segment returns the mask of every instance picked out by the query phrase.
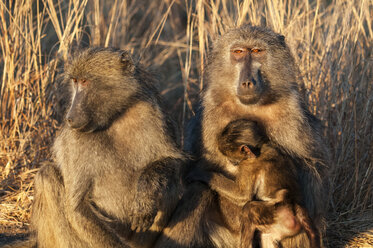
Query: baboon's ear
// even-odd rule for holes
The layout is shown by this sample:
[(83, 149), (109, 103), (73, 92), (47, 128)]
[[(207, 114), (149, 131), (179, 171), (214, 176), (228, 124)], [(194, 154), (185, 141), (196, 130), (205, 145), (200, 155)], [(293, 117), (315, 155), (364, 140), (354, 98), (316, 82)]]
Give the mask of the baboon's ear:
[(134, 64), (134, 63), (130, 55), (127, 51), (121, 51), (120, 57), (120, 61), (122, 64), (124, 69), (127, 71), (133, 72), (135, 67)]
[(277, 35), (278, 39), (283, 46), (286, 46), (285, 37), (284, 35), (278, 35), (278, 37)]
[(255, 158), (256, 156), (252, 150), (251, 150), (249, 146), (245, 145), (242, 145), (240, 148), (241, 153), (242, 153), (248, 158)]

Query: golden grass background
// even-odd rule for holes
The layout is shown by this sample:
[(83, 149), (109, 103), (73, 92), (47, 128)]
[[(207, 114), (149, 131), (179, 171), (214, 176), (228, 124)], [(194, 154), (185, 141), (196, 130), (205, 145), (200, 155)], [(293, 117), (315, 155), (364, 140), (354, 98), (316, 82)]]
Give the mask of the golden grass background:
[(267, 26), (284, 35), (299, 66), (300, 78), (305, 83), (311, 111), (319, 117), (325, 126), (325, 138), (329, 146), (333, 162), (330, 173), (331, 190), (328, 201), (329, 207), (326, 243), (328, 247), (373, 247), (373, 163), (373, 1), (369, 0), (230, 0), (112, 0), (108, 1), (98, 0), (0, 0), (0, 77), (0, 234), (27, 232), (33, 193), (33, 178), (41, 162), (50, 159), (49, 148), (58, 126), (57, 74), (63, 62), (74, 49), (91, 45), (112, 46), (130, 50), (142, 63), (158, 75), (160, 91), (167, 101), (174, 116), (182, 127), (192, 114), (200, 90), (203, 86), (202, 77), (211, 40), (231, 27), (246, 23)]

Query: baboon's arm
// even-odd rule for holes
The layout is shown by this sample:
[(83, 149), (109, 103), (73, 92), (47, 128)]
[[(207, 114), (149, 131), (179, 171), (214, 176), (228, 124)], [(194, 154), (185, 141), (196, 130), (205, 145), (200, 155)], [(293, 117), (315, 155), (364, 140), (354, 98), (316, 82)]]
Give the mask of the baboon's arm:
[(175, 205), (178, 200), (179, 200), (181, 191), (180, 188), (179, 176), (178, 178), (180, 168), (182, 161), (178, 159), (170, 158), (165, 158), (149, 164), (141, 173), (136, 187), (136, 193), (130, 215), (132, 220), (131, 229), (136, 230), (146, 230), (153, 224), (155, 216), (162, 206)]
[[(223, 175), (223, 174), (215, 172), (212, 172), (210, 181), (208, 183), (212, 189), (216, 191), (221, 195), (239, 204), (244, 204), (252, 198), (252, 194), (253, 190), (248, 188), (249, 189), (241, 189), (236, 181), (230, 179)], [(252, 185), (248, 185), (249, 188)]]
[(209, 185), (211, 189), (215, 190), (219, 195), (229, 199), (234, 202), (240, 205), (244, 204), (251, 199), (252, 191), (251, 189), (242, 190), (239, 186), (237, 182), (233, 180), (228, 178), (222, 174), (217, 172), (209, 171), (202, 171), (199, 169), (192, 171), (188, 176), (188, 181), (200, 181), (205, 183)]

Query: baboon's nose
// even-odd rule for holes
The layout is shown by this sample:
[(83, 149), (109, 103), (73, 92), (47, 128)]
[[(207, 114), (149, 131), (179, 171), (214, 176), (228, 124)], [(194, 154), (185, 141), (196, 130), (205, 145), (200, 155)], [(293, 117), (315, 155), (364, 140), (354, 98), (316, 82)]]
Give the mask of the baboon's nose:
[(241, 86), (244, 88), (253, 88), (255, 85), (254, 79), (253, 81), (248, 81), (242, 82)]
[(253, 90), (255, 88), (256, 84), (256, 83), (255, 79), (250, 79), (252, 80), (247, 79), (249, 80), (246, 80), (242, 82), (241, 83), (241, 88), (240, 86), (242, 93), (248, 93), (248, 92)]
[(257, 81), (253, 78), (248, 78), (246, 79), (241, 81), (238, 85), (237, 90), (237, 94), (243, 96), (248, 96), (254, 94), (255, 94), (257, 86)]

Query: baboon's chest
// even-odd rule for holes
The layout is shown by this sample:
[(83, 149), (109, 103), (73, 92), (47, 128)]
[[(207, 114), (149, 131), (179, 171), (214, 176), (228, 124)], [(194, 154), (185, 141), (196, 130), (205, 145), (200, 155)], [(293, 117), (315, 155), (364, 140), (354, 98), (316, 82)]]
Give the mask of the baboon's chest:
[(110, 216), (114, 216), (121, 219), (126, 218), (128, 214), (130, 204), (128, 203), (133, 202), (134, 194), (129, 193), (133, 190), (131, 188), (132, 182), (128, 180), (127, 176), (120, 172), (116, 173), (115, 172), (103, 174), (101, 177), (95, 179), (91, 194), (92, 200), (97, 206), (100, 209), (106, 213)]

